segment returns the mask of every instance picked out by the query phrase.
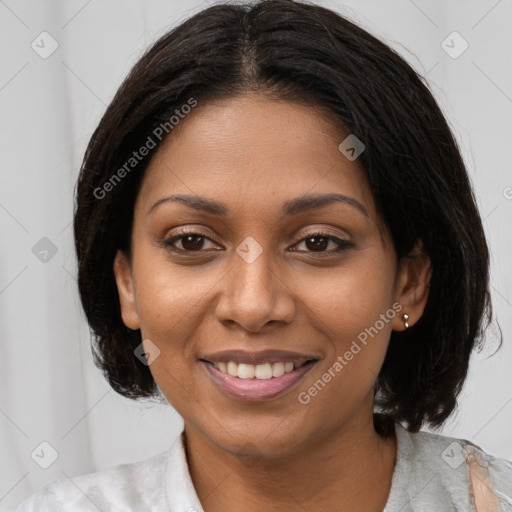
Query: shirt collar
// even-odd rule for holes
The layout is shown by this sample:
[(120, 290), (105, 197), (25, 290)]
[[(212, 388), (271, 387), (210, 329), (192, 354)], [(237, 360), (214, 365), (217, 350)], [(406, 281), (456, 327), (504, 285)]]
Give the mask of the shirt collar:
[(166, 493), (171, 512), (204, 512), (194, 487), (188, 466), (184, 441), (184, 431), (177, 438), (169, 450), (169, 454), (166, 466)]

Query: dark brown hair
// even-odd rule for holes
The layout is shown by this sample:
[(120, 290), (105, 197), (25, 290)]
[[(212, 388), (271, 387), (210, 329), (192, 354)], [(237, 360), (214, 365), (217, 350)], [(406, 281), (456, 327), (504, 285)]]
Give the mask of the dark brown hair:
[(191, 98), (200, 103), (256, 91), (271, 97), (314, 105), (329, 113), (350, 133), (355, 134), (366, 146), (359, 158), (380, 215), (391, 234), (399, 260), (408, 256), (416, 241), (421, 241), (432, 264), (430, 295), (422, 318), (406, 332), (392, 332), (389, 348), (376, 384), (376, 406), (388, 419), (405, 423), (408, 430), (417, 431), (425, 422), (434, 428), (441, 426), (456, 408), (457, 397), (467, 376), (469, 358), (474, 347), (483, 343), (483, 334), (493, 315), (489, 292), (488, 249), (472, 189), (458, 146), (439, 108), (423, 80), (395, 51), (341, 15), (319, 6), (285, 0), (269, 0), (248, 4), (216, 5), (203, 10), (164, 35), (143, 54), (120, 87), (93, 134), (86, 151), (77, 184), (74, 223), (80, 297), (93, 335), (92, 348), (95, 362), (116, 392), (133, 399), (158, 395), (158, 389), (147, 365), (133, 355), (141, 340), (141, 331), (131, 331), (123, 324), (112, 264), (118, 247), (130, 254), (134, 203), (151, 154), (112, 185), (112, 177), (141, 146)]

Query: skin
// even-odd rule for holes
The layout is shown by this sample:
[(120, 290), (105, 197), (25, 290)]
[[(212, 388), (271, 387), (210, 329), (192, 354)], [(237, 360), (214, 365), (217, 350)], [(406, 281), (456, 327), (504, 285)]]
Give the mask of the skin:
[[(337, 147), (348, 135), (324, 112), (292, 102), (271, 100), (257, 94), (199, 104), (173, 131), (149, 165), (135, 204), (131, 259), (119, 250), (114, 265), (124, 323), (155, 344), (161, 351), (149, 367), (165, 397), (184, 419), (188, 462), (193, 483), (205, 511), (321, 510), (381, 511), (387, 502), (396, 458), (396, 438), (384, 439), (374, 431), (372, 417), (374, 384), (386, 352), (391, 332), (405, 329), (401, 314), (407, 312), (411, 326), (421, 317), (428, 298), (431, 264), (418, 247), (399, 267), (388, 231), (381, 232), (373, 198), (358, 161), (349, 161)], [(277, 399), (247, 403), (228, 396), (215, 384), (197, 358), (207, 353), (231, 349), (258, 351), (273, 348), (316, 354), (320, 359), (296, 387)], [(309, 389), (349, 349), (352, 341), (397, 302), (403, 307), (323, 389), (306, 404), (299, 403), (298, 394)], [(337, 203), (284, 218), (280, 211), (284, 202), (299, 196), (334, 192), (356, 199), (367, 210), (367, 216), (351, 204)], [(166, 202), (147, 214), (154, 202), (172, 194), (192, 194), (223, 202), (229, 211), (225, 217), (196, 211), (178, 202)], [(173, 246), (190, 252), (178, 256), (157, 242), (178, 234), (183, 227), (208, 237), (187, 243), (181, 238)], [(264, 251), (250, 264), (235, 251), (248, 235), (254, 238)], [(320, 229), (353, 245), (335, 254), (336, 242), (306, 243)]]

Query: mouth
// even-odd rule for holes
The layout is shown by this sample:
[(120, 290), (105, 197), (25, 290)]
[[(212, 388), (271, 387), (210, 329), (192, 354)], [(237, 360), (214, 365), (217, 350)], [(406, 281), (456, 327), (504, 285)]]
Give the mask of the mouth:
[(208, 374), (222, 391), (232, 398), (245, 401), (260, 401), (276, 399), (292, 389), (311, 369), (320, 359), (315, 355), (308, 355), (290, 352), (273, 350), (256, 353), (250, 353), (242, 351), (233, 351), (218, 353), (198, 359)]
[(217, 369), (221, 372), (229, 375), (233, 377), (237, 377), (241, 379), (249, 379), (266, 380), (280, 377), (286, 373), (289, 373), (314, 360), (309, 360), (301, 364), (290, 361), (280, 361), (272, 363), (268, 362), (256, 365), (243, 363), (238, 363), (234, 361), (211, 363)]

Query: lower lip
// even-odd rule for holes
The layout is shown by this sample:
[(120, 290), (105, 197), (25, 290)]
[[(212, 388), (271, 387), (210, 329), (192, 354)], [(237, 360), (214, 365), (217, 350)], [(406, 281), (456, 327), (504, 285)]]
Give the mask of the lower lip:
[(316, 361), (309, 362), (279, 377), (273, 377), (269, 379), (244, 379), (232, 376), (219, 370), (209, 362), (201, 361), (208, 373), (226, 394), (235, 399), (246, 401), (261, 401), (275, 399), (283, 395), (296, 385), (314, 365)]

